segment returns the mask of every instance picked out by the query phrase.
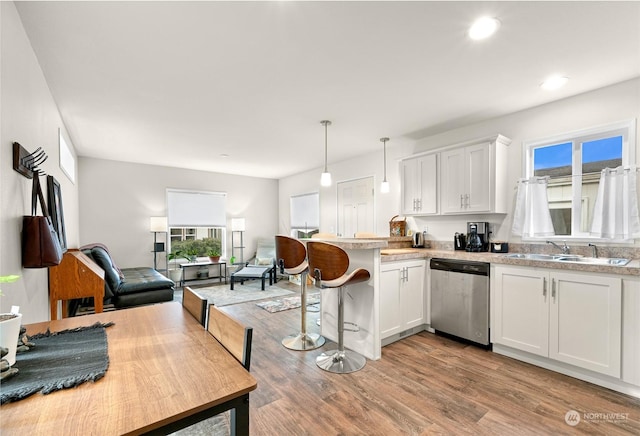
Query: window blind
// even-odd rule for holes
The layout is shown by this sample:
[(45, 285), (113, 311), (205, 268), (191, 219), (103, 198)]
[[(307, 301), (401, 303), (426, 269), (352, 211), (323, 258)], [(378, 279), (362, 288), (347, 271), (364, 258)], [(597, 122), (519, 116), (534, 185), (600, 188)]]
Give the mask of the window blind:
[(167, 189), (167, 199), (168, 221), (169, 227), (226, 227), (226, 193), (217, 192), (194, 191)]
[(319, 228), (319, 193), (313, 193), (300, 195), (290, 197), (291, 225), (291, 229), (315, 229)]

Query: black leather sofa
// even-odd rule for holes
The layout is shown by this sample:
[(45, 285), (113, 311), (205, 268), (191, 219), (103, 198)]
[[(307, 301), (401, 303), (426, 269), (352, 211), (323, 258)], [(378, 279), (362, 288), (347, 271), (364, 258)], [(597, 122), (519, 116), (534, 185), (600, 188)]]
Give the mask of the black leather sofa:
[(122, 308), (168, 301), (172, 301), (175, 283), (150, 267), (118, 268), (111, 257), (106, 247), (101, 244), (89, 244), (79, 248), (82, 252), (92, 259), (97, 265), (105, 271), (105, 304), (112, 304), (117, 308)]

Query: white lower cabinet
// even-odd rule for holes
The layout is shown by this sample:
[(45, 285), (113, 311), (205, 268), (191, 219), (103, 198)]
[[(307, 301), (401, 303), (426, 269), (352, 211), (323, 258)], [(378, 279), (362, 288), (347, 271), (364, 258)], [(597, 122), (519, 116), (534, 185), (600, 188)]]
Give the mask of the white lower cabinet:
[(589, 273), (578, 273), (544, 269), (495, 265), (491, 279), (492, 296), (491, 337), (492, 342), (600, 373), (619, 378), (621, 374), (622, 295), (621, 278)]
[(425, 260), (420, 260), (382, 263), (381, 267), (380, 288), (380, 338), (384, 339), (425, 323), (424, 287), (425, 273)]

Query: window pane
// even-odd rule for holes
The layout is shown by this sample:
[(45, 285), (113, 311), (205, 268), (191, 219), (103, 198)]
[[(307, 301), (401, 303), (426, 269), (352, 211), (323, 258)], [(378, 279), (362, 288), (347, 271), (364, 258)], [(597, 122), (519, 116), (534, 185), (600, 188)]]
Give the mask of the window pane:
[(533, 150), (534, 176), (564, 176), (572, 174), (572, 142), (537, 148)]
[(582, 173), (583, 171), (581, 200), (582, 204), (582, 211), (580, 232), (588, 232), (591, 227), (595, 202), (598, 190), (601, 170), (605, 168), (614, 168), (622, 165), (622, 154), (623, 140), (622, 135), (585, 142), (582, 143)]
[(571, 235), (572, 201), (572, 154), (573, 142), (568, 142), (559, 144), (535, 148), (533, 151), (534, 176), (549, 176), (549, 183), (547, 192), (548, 196), (550, 212), (554, 229), (556, 235)]
[(172, 253), (181, 252), (182, 258), (193, 257), (204, 257), (212, 255), (225, 255), (225, 247), (224, 228), (208, 228), (204, 227), (192, 228), (185, 228), (176, 227), (170, 228), (171, 240), (170, 250)]
[(582, 143), (582, 170), (583, 174), (599, 172), (606, 167), (613, 168), (622, 165), (622, 135), (616, 137), (606, 138)]

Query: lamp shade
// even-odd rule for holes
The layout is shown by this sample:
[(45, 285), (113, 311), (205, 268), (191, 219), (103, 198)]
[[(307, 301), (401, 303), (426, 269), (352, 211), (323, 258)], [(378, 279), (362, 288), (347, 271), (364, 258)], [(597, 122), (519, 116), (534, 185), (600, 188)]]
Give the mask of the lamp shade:
[(153, 232), (167, 232), (168, 230), (168, 221), (167, 217), (150, 217), (150, 231)]
[(232, 218), (231, 227), (232, 227), (232, 231), (245, 231), (245, 219), (243, 218)]

